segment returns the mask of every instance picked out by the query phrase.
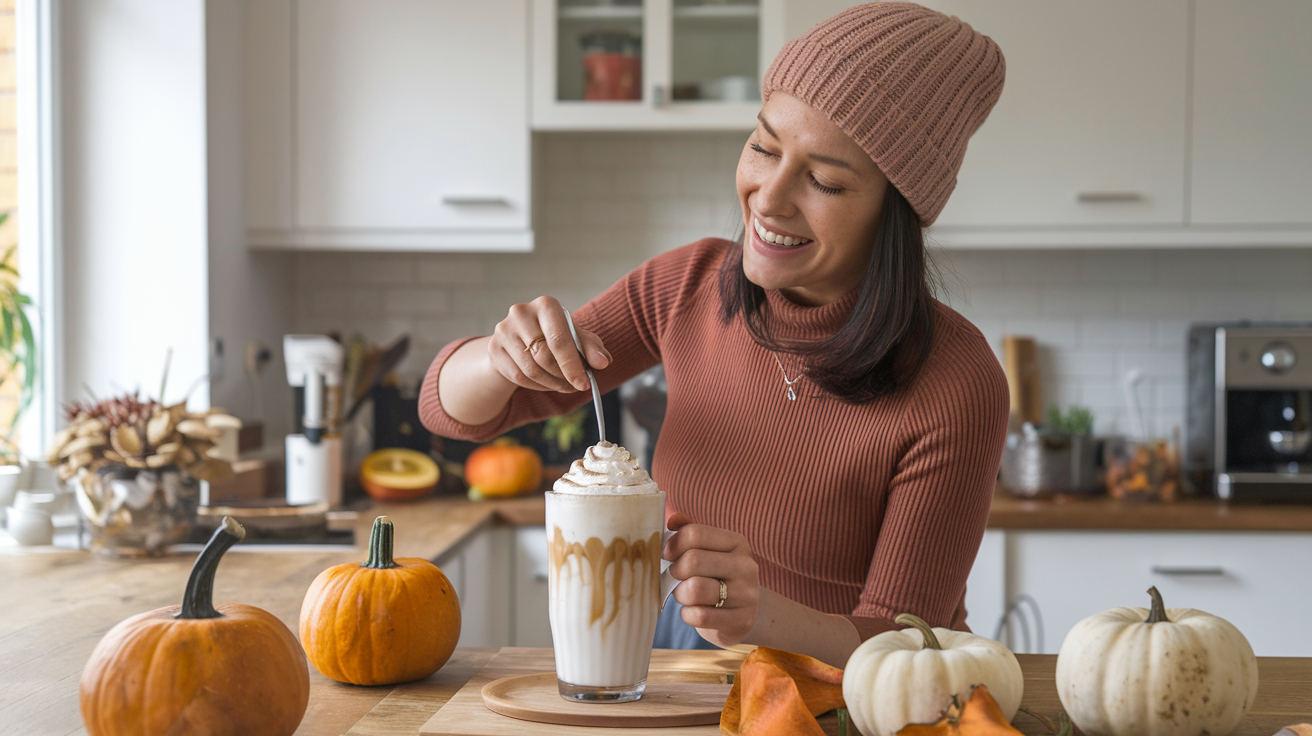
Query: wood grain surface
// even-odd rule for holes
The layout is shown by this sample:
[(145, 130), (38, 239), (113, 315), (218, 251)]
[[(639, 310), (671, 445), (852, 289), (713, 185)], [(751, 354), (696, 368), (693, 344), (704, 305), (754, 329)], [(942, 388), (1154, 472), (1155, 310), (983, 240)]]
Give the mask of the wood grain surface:
[[(535, 734), (550, 736), (565, 736), (598, 733), (597, 727), (537, 723), (503, 716), (488, 710), (483, 701), (482, 690), (486, 684), (503, 677), (554, 671), (554, 661), (551, 649), (507, 647), (503, 649), (420, 729), (419, 733), (428, 736), (531, 736)], [(654, 650), (650, 669), (725, 674), (735, 673), (744, 655), (723, 651), (692, 651)], [(718, 734), (718, 725), (675, 727), (625, 727), (604, 729), (607, 736), (669, 736), (673, 734)], [(625, 707), (617, 705), (595, 705), (596, 708)]]
[(1061, 496), (1037, 499), (1021, 499), (1000, 491), (995, 494), (990, 510), (988, 525), (990, 529), (1045, 530), (1233, 531), (1312, 531), (1312, 505), (1225, 504), (1214, 499), (1192, 498), (1169, 503), (1153, 503), (1118, 501), (1107, 496)]
[[(88, 553), (47, 548), (9, 548), (0, 553), (0, 734), (64, 735), (85, 733), (78, 708), (78, 685), (82, 669), (95, 645), (111, 627), (132, 615), (178, 603), (196, 553), (175, 553), (157, 559), (122, 560), (94, 557)], [(333, 565), (364, 560), (363, 547), (326, 551), (299, 551), (292, 549), (243, 550), (240, 545), (225, 556), (217, 571), (214, 594), (216, 603), (241, 602), (267, 609), (295, 633), (304, 594), (318, 573)], [(356, 519), (357, 543), (363, 545), (374, 516), (386, 513), (396, 523), (396, 555), (434, 560), (485, 526), (500, 520), (499, 509), (507, 502), (513, 510), (533, 506), (533, 499), (477, 503), (447, 497), (406, 504), (379, 504)], [(343, 734), (391, 691), (386, 689), (339, 686), (311, 670), (311, 700), (299, 734)]]
[(484, 705), (493, 712), (516, 719), (551, 724), (593, 726), (609, 728), (631, 727), (688, 726), (718, 724), (731, 688), (726, 673), (701, 673), (684, 670), (670, 671), (653, 669), (648, 672), (644, 694), (639, 701), (613, 704), (584, 703), (565, 699), (560, 696), (555, 672), (549, 672), (503, 677), (485, 684), (481, 692)]

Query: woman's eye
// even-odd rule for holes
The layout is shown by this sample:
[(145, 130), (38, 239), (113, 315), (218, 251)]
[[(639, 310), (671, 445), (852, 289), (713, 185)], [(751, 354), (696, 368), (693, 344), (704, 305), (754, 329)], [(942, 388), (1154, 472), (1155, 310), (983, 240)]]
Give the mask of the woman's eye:
[(752, 143), (750, 146), (752, 150), (760, 154), (773, 157), (777, 155), (766, 150), (757, 143)]
[(841, 193), (844, 189), (837, 187), (832, 187), (826, 186), (817, 181), (814, 177), (810, 177), (810, 181), (814, 188), (825, 194), (834, 195)]

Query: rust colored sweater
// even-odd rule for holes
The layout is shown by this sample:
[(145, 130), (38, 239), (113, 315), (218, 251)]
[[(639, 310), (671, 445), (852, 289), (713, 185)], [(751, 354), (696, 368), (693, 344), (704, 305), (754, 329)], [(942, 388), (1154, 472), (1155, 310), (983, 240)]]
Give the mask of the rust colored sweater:
[[(654, 257), (574, 313), (578, 324), (600, 335), (615, 361), (596, 375), (605, 393), (649, 367), (663, 362), (668, 382), (668, 407), (650, 471), (673, 509), (689, 514), (695, 522), (736, 531), (749, 539), (763, 586), (820, 611), (848, 616), (864, 639), (895, 627), (891, 618), (908, 611), (935, 625), (965, 630), (964, 590), (985, 526), (1004, 440), (1009, 402), (1004, 374), (981, 332), (956, 312), (935, 301), (935, 332), (930, 357), (914, 381), (896, 393), (862, 405), (844, 404), (803, 377), (794, 384), (799, 398), (789, 402), (776, 355), (753, 342), (739, 318), (726, 328), (719, 318), (718, 269), (732, 242), (708, 239)], [(590, 400), (590, 393), (564, 394), (518, 390), (500, 416), (478, 427), (459, 423), (443, 412), (436, 388), (439, 369), (463, 340), (444, 347), (432, 363), (420, 394), (419, 413), (426, 427), (445, 436), (484, 441), (522, 424), (568, 411)], [(855, 293), (822, 307), (799, 307), (775, 291), (767, 291), (769, 318), (800, 337), (830, 334), (844, 322), (855, 301)], [(802, 371), (796, 356), (780, 356), (790, 379)]]

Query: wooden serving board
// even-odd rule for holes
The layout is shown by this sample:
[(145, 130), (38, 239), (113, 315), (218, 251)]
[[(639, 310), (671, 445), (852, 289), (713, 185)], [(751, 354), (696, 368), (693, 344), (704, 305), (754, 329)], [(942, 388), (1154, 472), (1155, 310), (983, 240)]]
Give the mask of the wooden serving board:
[[(517, 719), (493, 712), (485, 705), (482, 692), (485, 685), (505, 677), (554, 672), (554, 659), (550, 648), (504, 648), (474, 677), (449, 700), (420, 730), (421, 736), (531, 736), (542, 734), (548, 736), (597, 735), (597, 726), (549, 724)], [(744, 656), (728, 651), (680, 651), (653, 650), (650, 671), (661, 673), (661, 679), (676, 677), (675, 671), (707, 675), (728, 675), (736, 672)], [(714, 724), (701, 726), (607, 727), (604, 733), (616, 736), (672, 736), (676, 734), (719, 734), (718, 718)], [(643, 701), (630, 704), (603, 704), (579, 706), (598, 709), (621, 708), (641, 705)]]
[(554, 672), (504, 677), (486, 684), (482, 690), (483, 703), (491, 711), (514, 718), (548, 724), (594, 726), (610, 728), (625, 727), (689, 726), (718, 724), (731, 686), (725, 673), (649, 670), (645, 692), (638, 702), (607, 704), (567, 701), (559, 695), (557, 679)]

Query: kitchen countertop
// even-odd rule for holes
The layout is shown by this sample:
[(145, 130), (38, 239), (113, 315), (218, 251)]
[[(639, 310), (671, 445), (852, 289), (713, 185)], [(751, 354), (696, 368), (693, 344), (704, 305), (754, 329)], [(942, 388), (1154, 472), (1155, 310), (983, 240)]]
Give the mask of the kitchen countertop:
[[(78, 677), (96, 642), (116, 623), (134, 614), (178, 603), (195, 554), (172, 554), (158, 559), (112, 560), (94, 557), (85, 552), (49, 548), (17, 549), (0, 551), (0, 720), (12, 733), (82, 733), (77, 703)], [(1227, 506), (1214, 501), (1188, 500), (1170, 504), (1126, 504), (1106, 498), (1025, 500), (999, 494), (989, 515), (991, 529), (1047, 529), (1312, 531), (1312, 506)], [(375, 514), (387, 514), (397, 524), (396, 555), (435, 560), (489, 524), (538, 525), (544, 521), (544, 498), (532, 497), (475, 503), (459, 498), (435, 498), (408, 504), (379, 504), (355, 521), (357, 540), (364, 541)], [(304, 550), (268, 548), (258, 553), (237, 548), (226, 556), (215, 583), (215, 601), (239, 601), (267, 609), (296, 631), (302, 597), (317, 573), (330, 566), (364, 559), (362, 548)], [(312, 671), (312, 699), (301, 734), (343, 733), (389, 694), (373, 688), (343, 688)], [(460, 657), (480, 657), (472, 650)], [(456, 661), (446, 669), (461, 671)]]
[[(155, 559), (121, 560), (98, 558), (86, 552), (46, 547), (6, 549), (0, 556), (0, 724), (4, 733), (63, 734), (84, 733), (78, 708), (78, 680), (93, 647), (113, 625), (135, 614), (179, 603), (195, 554), (179, 552)], [(486, 525), (494, 523), (542, 523), (543, 500), (539, 497), (473, 503), (461, 498), (436, 498), (408, 504), (378, 504), (355, 521), (357, 546), (337, 550), (264, 547), (259, 552), (236, 547), (223, 558), (214, 586), (215, 601), (248, 603), (271, 611), (295, 633), (304, 594), (318, 573), (332, 565), (362, 561), (373, 517), (386, 514), (396, 523), (395, 555), (435, 560)], [(348, 688), (328, 699), (319, 696), (325, 686), (338, 686), (311, 669), (311, 703), (299, 734), (342, 734), (387, 693), (372, 688)]]

